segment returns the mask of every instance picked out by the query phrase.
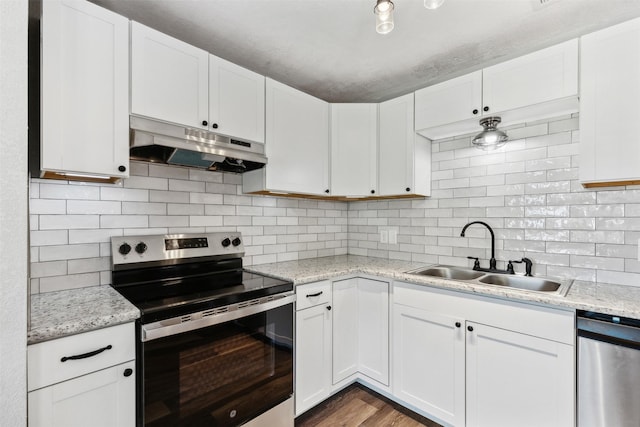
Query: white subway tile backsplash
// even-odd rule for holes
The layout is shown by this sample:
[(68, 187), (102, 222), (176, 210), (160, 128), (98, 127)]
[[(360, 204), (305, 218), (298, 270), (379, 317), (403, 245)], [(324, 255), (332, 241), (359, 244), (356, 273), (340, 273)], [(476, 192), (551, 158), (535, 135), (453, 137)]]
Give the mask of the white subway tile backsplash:
[(40, 262), (49, 261), (68, 260), (75, 259), (97, 257), (99, 256), (99, 244), (75, 244), (73, 245), (62, 245), (44, 246), (40, 247), (39, 256)]
[(113, 201), (91, 201), (69, 200), (67, 203), (67, 214), (73, 214), (85, 215), (89, 214), (108, 214), (117, 215), (121, 214), (121, 202)]
[(98, 215), (39, 215), (39, 230), (60, 230), (83, 229), (92, 229), (99, 228), (100, 216)]
[(74, 230), (46, 230), (40, 231), (34, 230), (30, 232), (30, 244), (33, 246), (62, 245), (69, 243), (74, 243), (69, 241), (69, 232)]
[(36, 199), (31, 202), (29, 206), (29, 210), (30, 214), (36, 215), (45, 214), (67, 214), (66, 209), (67, 203), (65, 200), (47, 199)]
[(100, 187), (94, 187), (90, 186), (66, 184), (40, 183), (39, 186), (39, 198), (44, 199), (49, 199), (68, 200), (72, 199), (89, 200), (96, 200), (100, 198)]
[(138, 201), (145, 202), (149, 201), (149, 190), (143, 189), (135, 189), (112, 187), (100, 187), (100, 199), (103, 200), (126, 201)]
[[(100, 215), (100, 228), (145, 228), (149, 227), (149, 221), (147, 216), (143, 215)], [(99, 228), (97, 227), (90, 227), (93, 228)]]

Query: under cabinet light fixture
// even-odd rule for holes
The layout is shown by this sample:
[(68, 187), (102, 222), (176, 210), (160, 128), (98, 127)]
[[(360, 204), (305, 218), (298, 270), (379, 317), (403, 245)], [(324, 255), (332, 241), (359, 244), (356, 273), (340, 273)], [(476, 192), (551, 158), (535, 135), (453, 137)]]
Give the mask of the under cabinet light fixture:
[(487, 117), (483, 118), (479, 121), (480, 125), (484, 128), (482, 132), (473, 138), (472, 142), (477, 148), (488, 151), (496, 149), (504, 145), (508, 140), (508, 136), (501, 130), (497, 129), (497, 125), (501, 122), (501, 118), (496, 116), (492, 117)]

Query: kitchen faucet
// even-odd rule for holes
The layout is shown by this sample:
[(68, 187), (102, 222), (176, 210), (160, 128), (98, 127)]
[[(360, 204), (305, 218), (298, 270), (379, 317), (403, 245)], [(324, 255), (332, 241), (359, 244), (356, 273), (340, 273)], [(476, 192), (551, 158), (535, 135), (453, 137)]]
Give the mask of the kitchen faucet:
[(481, 271), (497, 271), (496, 267), (495, 250), (495, 235), (493, 230), (487, 223), (480, 221), (473, 221), (466, 224), (463, 228), (460, 234), (461, 237), (465, 237), (465, 232), (468, 227), (474, 224), (479, 224), (485, 226), (489, 230), (491, 237), (491, 257), (490, 262), (489, 269), (484, 269), (480, 268), (479, 262), (477, 258), (473, 257), (467, 257), (470, 259), (476, 259), (473, 269)]

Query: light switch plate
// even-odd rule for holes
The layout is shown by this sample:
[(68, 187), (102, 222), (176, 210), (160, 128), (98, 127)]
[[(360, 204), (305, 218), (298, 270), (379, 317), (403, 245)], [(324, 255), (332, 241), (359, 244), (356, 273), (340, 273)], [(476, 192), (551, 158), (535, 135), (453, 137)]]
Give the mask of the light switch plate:
[(640, 260), (640, 239), (638, 239), (638, 251), (637, 258), (639, 262)]
[(387, 244), (389, 239), (388, 240), (389, 234), (387, 230), (380, 230), (380, 243)]

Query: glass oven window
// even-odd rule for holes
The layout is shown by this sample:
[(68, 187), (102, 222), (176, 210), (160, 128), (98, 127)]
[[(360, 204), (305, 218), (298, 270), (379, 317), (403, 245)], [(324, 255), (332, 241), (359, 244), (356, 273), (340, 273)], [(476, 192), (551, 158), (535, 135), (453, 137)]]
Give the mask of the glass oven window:
[(142, 404), (146, 426), (232, 426), (240, 424), (257, 416), (289, 398), (293, 392), (293, 304), (283, 306), (233, 321), (148, 342), (143, 343), (144, 392)]

